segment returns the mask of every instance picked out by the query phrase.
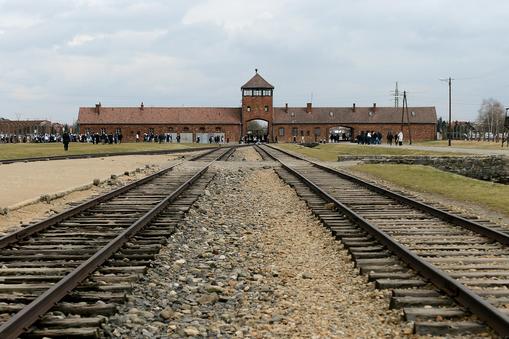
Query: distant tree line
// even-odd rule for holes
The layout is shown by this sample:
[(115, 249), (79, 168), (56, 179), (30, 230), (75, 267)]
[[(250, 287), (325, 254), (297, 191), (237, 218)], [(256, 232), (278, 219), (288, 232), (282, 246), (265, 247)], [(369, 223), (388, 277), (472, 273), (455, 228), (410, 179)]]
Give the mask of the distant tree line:
[[(497, 100), (493, 98), (483, 99), (483, 100), (479, 109), (477, 118), (474, 122), (466, 121), (453, 121), (451, 125), (451, 139), (469, 139), (498, 142), (502, 138), (507, 138), (508, 129), (505, 122), (506, 116), (505, 107)], [(444, 139), (447, 139), (448, 131), (448, 122), (439, 117), (437, 124), (437, 131), (441, 133)]]

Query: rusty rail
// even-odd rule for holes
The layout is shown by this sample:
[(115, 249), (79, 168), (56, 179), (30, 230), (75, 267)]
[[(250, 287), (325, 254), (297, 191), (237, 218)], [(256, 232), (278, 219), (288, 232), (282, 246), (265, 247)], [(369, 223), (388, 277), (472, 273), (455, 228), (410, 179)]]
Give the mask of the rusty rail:
[[(383, 231), (320, 188), (309, 179), (288, 165), (279, 160), (273, 155), (267, 152), (273, 159), (279, 161), (284, 168), (305, 183), (308, 187), (327, 201), (334, 204), (341, 212), (375, 238), (403, 261), (455, 300), (461, 305), (465, 307), (484, 321), (499, 334), (503, 337), (509, 337), (509, 317), (505, 314), (499, 311), (497, 308), (469, 289), (449, 276), (446, 272), (426, 262), (412, 252), (403, 245), (399, 243)], [(272, 148), (290, 156), (310, 163), (324, 170), (334, 170), (316, 163), (273, 147)], [(380, 188), (382, 193), (387, 190)], [(434, 208), (426, 205), (426, 208)], [(483, 228), (487, 228), (481, 225), (477, 225)], [(361, 179), (355, 178), (356, 182)]]

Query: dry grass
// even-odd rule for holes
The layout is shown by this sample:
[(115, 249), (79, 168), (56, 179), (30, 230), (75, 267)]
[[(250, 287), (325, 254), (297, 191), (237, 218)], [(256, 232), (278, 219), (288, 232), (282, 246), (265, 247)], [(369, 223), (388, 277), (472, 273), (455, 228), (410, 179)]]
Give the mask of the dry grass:
[(45, 143), (37, 144), (0, 144), (0, 159), (13, 159), (31, 157), (39, 157), (65, 155), (98, 154), (116, 152), (128, 152), (162, 150), (184, 149), (192, 147), (202, 147), (208, 145), (198, 144), (176, 144), (140, 143), (106, 144), (104, 145), (100, 144), (96, 145), (87, 143), (69, 143), (69, 151), (65, 152), (61, 143)]
[(475, 204), (486, 207), (509, 216), (509, 185), (498, 184), (474, 179), (451, 173), (438, 170), (432, 167), (415, 165), (370, 164), (364, 164), (351, 167), (352, 170), (363, 172), (397, 185), (418, 192), (438, 194), (444, 197), (465, 203), (465, 208), (470, 204)]
[[(478, 149), (497, 150), (502, 149), (500, 140), (498, 143), (493, 142), (481, 141), (472, 141), (456, 140), (452, 140), (451, 145), (452, 147), (474, 149)], [(434, 141), (418, 142), (414, 145), (424, 146), (437, 147), (448, 147), (448, 140), (442, 140), (440, 141)], [(504, 144), (504, 149), (507, 149), (505, 142)]]
[(394, 147), (382, 147), (375, 145), (340, 144), (321, 144), (313, 148), (306, 147), (296, 144), (278, 144), (277, 146), (283, 149), (295, 152), (323, 161), (337, 161), (340, 155), (366, 156), (369, 155), (406, 155), (410, 156), (423, 155), (433, 155), (438, 156), (457, 155), (453, 153), (428, 151)]

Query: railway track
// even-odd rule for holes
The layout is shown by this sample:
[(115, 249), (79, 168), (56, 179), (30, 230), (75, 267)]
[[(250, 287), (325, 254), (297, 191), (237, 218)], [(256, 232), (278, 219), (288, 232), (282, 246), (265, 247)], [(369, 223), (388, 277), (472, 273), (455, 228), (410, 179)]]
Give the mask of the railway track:
[(197, 156), (204, 164), (189, 166), (181, 162), (138, 181), (93, 199), (43, 221), (28, 226), (21, 230), (0, 239), (0, 338), (33, 337), (101, 337), (100, 326), (107, 316), (116, 312), (116, 304), (124, 300), (126, 294), (144, 271), (167, 237), (172, 234), (175, 226), (213, 177), (207, 170), (214, 161), (224, 157), (231, 150), (226, 148), (216, 148)]
[(406, 320), (415, 322), (414, 330), (419, 334), (436, 334), (441, 335), (486, 332), (486, 324), (503, 337), (509, 336), (509, 247), (509, 236), (499, 226), (477, 222), (432, 207), (423, 203), (386, 190), (339, 171), (272, 147), (262, 146), (260, 154), (267, 154), (282, 163), (282, 169), (277, 172), (281, 178), (294, 187), (314, 212), (330, 230), (348, 249), (361, 273), (366, 274), (369, 280), (374, 281), (377, 288), (392, 290), (391, 307), (403, 309)]

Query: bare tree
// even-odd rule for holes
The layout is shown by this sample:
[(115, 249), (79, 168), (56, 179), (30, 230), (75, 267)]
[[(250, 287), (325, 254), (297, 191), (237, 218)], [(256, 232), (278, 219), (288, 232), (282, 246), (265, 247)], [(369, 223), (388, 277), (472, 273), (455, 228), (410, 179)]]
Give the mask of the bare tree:
[(476, 122), (477, 126), (477, 129), (483, 133), (483, 138), (487, 137), (489, 141), (489, 139), (493, 138), (493, 140), (499, 136), (503, 132), (504, 126), (505, 111), (503, 106), (498, 100), (491, 98), (487, 99), (483, 99), (481, 106), (478, 112), (478, 117)]

